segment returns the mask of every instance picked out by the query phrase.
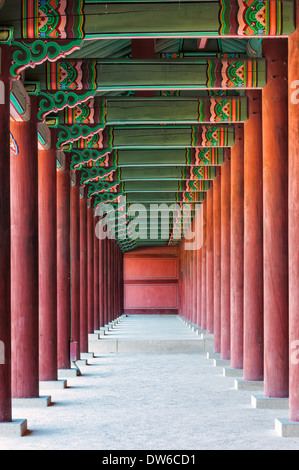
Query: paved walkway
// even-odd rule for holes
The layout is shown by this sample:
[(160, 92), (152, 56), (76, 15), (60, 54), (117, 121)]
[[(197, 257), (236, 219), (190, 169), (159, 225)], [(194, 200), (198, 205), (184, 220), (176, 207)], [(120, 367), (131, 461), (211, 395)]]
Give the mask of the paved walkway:
[[(54, 405), (43, 409), (14, 409), (14, 418), (27, 418), (29, 433), (20, 439), (0, 439), (0, 450), (158, 450), (267, 449), (299, 449), (299, 439), (280, 438), (274, 430), (274, 419), (278, 417), (288, 417), (288, 410), (259, 410), (252, 408), (250, 402), (251, 392), (234, 390), (234, 378), (223, 377), (221, 368), (215, 367), (205, 354), (116, 354), (106, 353), (89, 360), (89, 365), (82, 367), (82, 377), (68, 378), (68, 388), (60, 391), (49, 391)], [(197, 338), (196, 334), (175, 317), (128, 317), (110, 334), (122, 338), (161, 338), (163, 332), (164, 339)]]

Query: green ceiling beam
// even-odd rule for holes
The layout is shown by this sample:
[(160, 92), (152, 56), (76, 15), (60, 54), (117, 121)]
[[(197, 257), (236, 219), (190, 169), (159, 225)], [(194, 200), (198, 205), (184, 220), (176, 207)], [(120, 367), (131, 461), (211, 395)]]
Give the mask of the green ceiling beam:
[(132, 167), (183, 166), (222, 165), (224, 162), (224, 148), (218, 147), (202, 147), (204, 148), (172, 149), (163, 148), (157, 149), (132, 149), (128, 150), (124, 149), (120, 150), (116, 149), (109, 152), (96, 149), (70, 149), (71, 170), (86, 168), (101, 167), (108, 169), (116, 166), (119, 168)]
[[(239, 122), (245, 122), (248, 118), (247, 101), (247, 97), (220, 97), (216, 96), (204, 98), (178, 98), (174, 97), (168, 98), (164, 97), (150, 98), (145, 99), (132, 97), (115, 99), (111, 98), (93, 98), (86, 100), (87, 92), (82, 97), (82, 103), (72, 106), (66, 105), (64, 111), (59, 111), (59, 123), (68, 125), (81, 124), (133, 125), (138, 124), (183, 124)], [(44, 117), (49, 105), (45, 97), (40, 100), (40, 106), (41, 110), (39, 116)], [(57, 92), (57, 94), (63, 96), (62, 92)], [(63, 93), (67, 97), (69, 93)], [(49, 93), (49, 99), (53, 96)]]
[(123, 183), (124, 193), (126, 194), (130, 193), (151, 192), (187, 192), (193, 188), (193, 182), (194, 184), (194, 192), (200, 192), (209, 190), (210, 186), (210, 182), (205, 180), (206, 181), (176, 181), (172, 180), (154, 181), (146, 181), (127, 181)]
[(13, 26), (16, 32), (16, 37), (32, 39), (39, 38), (89, 38), (87, 39), (150, 37), (191, 37), (266, 36), (291, 34), (294, 28), (294, 13), (291, 2), (267, 0), (249, 2), (236, 0), (202, 1), (175, 0), (149, 1), (141, 0), (137, 1), (112, 1), (68, 0), (51, 3), (47, 0), (42, 4), (43, 8), (38, 8), (39, 4), (38, 0), (23, 0), (21, 9), (19, 0), (8, 0), (1, 10), (1, 17), (3, 24)]
[(28, 70), (26, 76), (26, 80), (40, 82), (41, 90), (50, 92), (65, 91), (85, 91), (92, 90), (96, 92), (121, 91), (159, 90), (167, 91), (178, 90), (209, 90), (220, 89), (235, 90), (261, 88), (266, 85), (266, 60), (262, 58), (258, 59), (252, 58), (203, 58), (139, 60), (125, 59), (120, 60), (106, 59), (101, 61), (81, 59), (69, 59), (46, 63), (32, 71)]
[(234, 143), (234, 125), (227, 125), (200, 125), (196, 126), (180, 125), (140, 126), (106, 126), (103, 131), (96, 131), (100, 126), (84, 126), (85, 128), (90, 127), (90, 137), (76, 139), (75, 145), (64, 145), (68, 142), (64, 140), (66, 135), (73, 135), (68, 126), (59, 126), (58, 139), (58, 148), (62, 147), (64, 151), (71, 151), (73, 148), (78, 150), (87, 148), (110, 152), (114, 149), (170, 149), (179, 148), (184, 149), (198, 147), (231, 147)]
[(149, 181), (149, 180), (160, 181), (161, 186), (166, 180), (177, 180), (177, 181), (194, 179), (211, 180), (216, 177), (216, 166), (204, 166), (202, 167), (195, 167), (189, 168), (183, 167), (160, 167), (156, 168), (152, 167), (140, 168), (135, 167), (127, 168), (122, 168), (120, 176), (122, 182), (133, 181), (142, 183), (144, 180)]
[[(165, 203), (169, 204), (174, 203), (185, 202), (189, 202), (184, 200), (184, 194), (179, 193), (153, 192), (145, 193), (147, 192), (141, 192), (139, 193), (130, 193), (126, 194), (127, 202), (131, 204), (134, 203), (158, 203), (160, 204)], [(192, 193), (195, 198), (194, 202), (202, 202), (204, 199), (204, 193)]]

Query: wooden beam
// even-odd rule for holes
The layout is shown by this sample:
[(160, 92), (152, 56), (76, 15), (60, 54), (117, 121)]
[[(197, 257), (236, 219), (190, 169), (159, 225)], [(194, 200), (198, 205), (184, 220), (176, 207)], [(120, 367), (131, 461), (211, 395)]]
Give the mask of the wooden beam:
[(272, 0), (263, 0), (252, 4), (248, 2), (235, 0), (203, 1), (174, 0), (152, 1), (109, 1), (78, 0), (62, 3), (57, 9), (47, 2), (42, 11), (37, 8), (37, 0), (23, 1), (23, 9), (19, 8), (20, 4), (19, 0), (11, 0), (5, 3), (1, 11), (1, 19), (4, 25), (12, 26), (15, 30), (15, 37), (31, 39), (42, 38), (57, 38), (68, 39), (73, 38), (100, 39), (111, 38), (116, 39), (125, 38), (180, 37), (231, 37), (254, 36), (258, 37), (284, 35), (292, 33), (294, 29), (294, 15), (292, 2), (283, 2)]
[[(92, 98), (73, 107), (67, 107), (58, 113), (59, 123), (68, 125), (81, 124), (133, 125), (138, 124), (182, 124), (243, 122), (247, 120), (247, 97), (227, 96), (223, 97), (215, 96), (199, 98), (194, 97), (187, 98), (173, 97), (137, 98), (133, 97), (127, 98)], [(42, 97), (41, 106), (43, 106), (44, 100)], [(47, 118), (51, 120), (52, 114)]]

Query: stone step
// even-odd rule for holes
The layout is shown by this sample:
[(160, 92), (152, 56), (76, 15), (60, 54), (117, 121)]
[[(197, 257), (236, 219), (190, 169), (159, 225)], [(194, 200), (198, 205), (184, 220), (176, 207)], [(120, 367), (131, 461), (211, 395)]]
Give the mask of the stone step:
[(123, 354), (132, 353), (155, 354), (174, 354), (187, 353), (191, 354), (198, 353), (202, 354), (213, 350), (213, 341), (196, 339), (192, 340), (185, 339), (181, 340), (161, 340), (157, 339), (153, 340), (136, 340), (108, 339), (110, 340), (89, 341), (89, 350), (96, 354), (99, 353), (114, 353)]

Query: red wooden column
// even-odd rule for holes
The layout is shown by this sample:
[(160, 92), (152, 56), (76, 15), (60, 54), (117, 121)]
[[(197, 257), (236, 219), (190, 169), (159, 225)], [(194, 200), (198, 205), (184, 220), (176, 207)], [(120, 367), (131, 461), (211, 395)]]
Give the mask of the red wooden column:
[(98, 240), (99, 246), (99, 322), (99, 326), (102, 327), (105, 325), (104, 320), (104, 313), (105, 309), (104, 298), (104, 241), (100, 239)]
[(191, 317), (190, 313), (192, 300), (192, 290), (190, 284), (190, 251), (188, 250), (186, 250), (186, 272), (187, 276), (186, 281), (186, 304), (187, 318), (189, 322)]
[(111, 322), (111, 265), (112, 256), (111, 253), (112, 249), (111, 245), (112, 241), (109, 237), (107, 240), (107, 290), (107, 323)]
[[(192, 249), (193, 264), (192, 281), (194, 294), (193, 295), (193, 316), (192, 323), (196, 325), (197, 323), (197, 251), (195, 248), (193, 251)], [(194, 219), (193, 230), (195, 233), (195, 221)]]
[(71, 341), (78, 343), (78, 350), (80, 350), (80, 172), (71, 172), (71, 192), (70, 199), (71, 211), (70, 215), (71, 233), (70, 232), (71, 239), (70, 243), (71, 255)]
[(190, 280), (191, 282), (191, 251), (187, 250), (186, 249), (187, 265), (187, 282), (186, 286), (187, 290), (186, 289), (187, 309), (187, 317), (188, 321), (191, 321), (191, 315), (192, 295), (192, 286)]
[(183, 240), (182, 249), (182, 258), (183, 262), (182, 277), (183, 275), (182, 283), (182, 287), (183, 295), (182, 302), (183, 314), (184, 318), (187, 318), (187, 312), (186, 293), (186, 280), (187, 276), (186, 265), (186, 258), (185, 239)]
[(111, 322), (114, 318), (114, 241), (115, 240), (111, 239), (111, 248), (110, 257), (111, 255), (110, 262), (110, 320)]
[(115, 320), (118, 316), (118, 311), (119, 291), (119, 281), (118, 258), (118, 247), (116, 242), (114, 242), (115, 256), (115, 264), (114, 262), (115, 268), (114, 280), (115, 286), (114, 290), (115, 292), (115, 297), (114, 312)]
[(117, 317), (117, 303), (118, 299), (117, 284), (117, 254), (116, 250), (117, 246), (115, 241), (113, 241), (113, 252), (114, 256), (113, 269), (114, 270), (113, 275), (113, 301), (114, 299), (113, 306), (113, 314), (115, 320)]
[(230, 224), (231, 218), (231, 207), (230, 203), (231, 199), (231, 173), (230, 150), (226, 149), (225, 162), (221, 169), (221, 359), (228, 360), (230, 359), (230, 263), (230, 238), (231, 228)]
[(119, 245), (118, 248), (118, 287), (118, 293), (119, 297), (118, 304), (118, 315), (119, 317), (122, 313), (121, 308), (122, 288), (121, 271), (122, 270), (121, 259), (121, 251)]
[[(194, 265), (194, 261), (193, 254), (194, 254), (192, 250), (190, 250), (189, 253), (189, 280), (190, 298), (189, 305), (190, 303), (190, 322), (193, 323), (193, 319), (194, 301), (194, 292), (193, 277)], [(193, 231), (193, 223), (191, 226)]]
[(211, 187), (207, 194), (207, 255), (206, 267), (207, 271), (206, 278), (206, 286), (207, 294), (206, 292), (207, 312), (207, 333), (214, 333), (214, 257), (213, 234), (213, 187), (211, 183)]
[(11, 191), (11, 289), (12, 329), (12, 397), (17, 398), (39, 398), (39, 341), (38, 330), (39, 326), (38, 297), (38, 158), (37, 127), (37, 97), (31, 97), (31, 119), (27, 122), (11, 122), (11, 133), (16, 144), (17, 154), (11, 153), (10, 163)]
[(0, 356), (0, 422), (12, 422), (11, 397), (11, 300), (10, 259), (10, 248), (11, 244), (10, 237), (10, 152), (9, 144), (10, 114), (9, 70), (10, 59), (8, 46), (3, 46), (1, 50), (0, 87), (1, 85), (0, 96), (0, 175), (1, 179), (0, 188), (0, 244), (1, 248), (0, 253)]
[[(196, 277), (197, 279), (197, 317), (196, 324), (201, 327), (201, 322), (202, 302), (202, 292), (201, 283), (202, 275), (202, 247), (200, 247), (197, 252), (197, 273)], [(201, 237), (201, 234), (197, 234), (198, 237)], [(199, 230), (202, 230), (202, 227), (200, 227)]]
[(103, 269), (103, 317), (104, 327), (108, 322), (108, 291), (107, 287), (108, 287), (107, 271), (108, 263), (108, 255), (107, 250), (108, 244), (108, 240), (106, 237), (102, 242), (102, 247)]
[(121, 247), (118, 247), (119, 259), (119, 315), (122, 315), (123, 311), (122, 307), (123, 295), (123, 280), (122, 275), (123, 271), (122, 262), (122, 252), (120, 248)]
[(88, 283), (87, 276), (88, 278), (87, 261), (87, 194), (86, 187), (81, 186), (80, 189), (80, 353), (84, 353), (88, 352), (88, 302), (87, 293)]
[(94, 226), (93, 217), (94, 219), (93, 210), (93, 204), (91, 199), (88, 199), (87, 204), (87, 291), (88, 325), (88, 333), (94, 333), (94, 243), (93, 238), (94, 230)]
[(99, 328), (100, 309), (99, 304), (99, 272), (100, 268), (99, 255), (99, 241), (96, 235), (96, 231), (97, 217), (93, 216), (93, 233), (94, 255), (94, 331), (98, 330)]
[(219, 173), (214, 181), (213, 190), (213, 225), (214, 235), (213, 239), (214, 245), (214, 351), (220, 354), (221, 348), (221, 180), (220, 169)]
[(299, 82), (298, 72), (299, 68), (299, 2), (296, 0), (296, 19), (297, 25), (295, 33), (289, 37), (288, 51), (289, 93), (289, 292), (290, 350), (290, 391), (289, 395), (290, 411), (290, 421), (299, 422), (299, 291), (298, 287), (299, 281), (299, 257), (298, 238), (299, 228), (298, 224), (299, 206), (299, 154), (298, 150), (299, 130), (298, 126), (299, 120), (299, 96), (298, 92)]
[(122, 315), (124, 311), (124, 270), (123, 272), (124, 264), (124, 258), (123, 253), (120, 248), (120, 314)]
[(248, 109), (249, 117), (244, 126), (244, 351), (243, 374), (244, 379), (250, 381), (263, 381), (263, 375), (263, 204), (262, 163), (263, 159), (262, 146), (262, 106), (260, 90), (250, 90), (246, 92), (248, 99)]
[(54, 130), (51, 133), (51, 148), (47, 151), (38, 149), (38, 205), (39, 237), (39, 375), (40, 381), (53, 381), (57, 380), (57, 216), (56, 195), (57, 189), (56, 138), (56, 134)]
[(180, 274), (179, 279), (179, 313), (182, 317), (184, 316), (183, 303), (183, 274), (184, 276), (183, 268), (184, 270), (183, 263), (183, 239), (182, 241), (179, 248), (180, 271), (179, 269)]
[(111, 320), (114, 320), (115, 316), (115, 244), (114, 240), (111, 240)]
[(231, 368), (239, 369), (243, 369), (243, 288), (244, 282), (243, 278), (244, 272), (244, 132), (243, 125), (235, 125), (235, 143), (231, 150)]
[(206, 331), (207, 325), (207, 300), (206, 281), (207, 275), (206, 277), (207, 253), (207, 242), (206, 238), (207, 232), (207, 194), (205, 197), (203, 204), (203, 235), (202, 258), (202, 293), (201, 316), (201, 328)]
[(287, 54), (287, 39), (268, 39), (263, 42), (263, 52), (267, 59), (267, 84), (262, 93), (263, 145), (263, 197), (264, 207), (263, 211), (264, 229), (264, 345), (264, 391), (265, 397), (288, 397), (289, 388), (288, 345), (288, 206), (288, 167), (287, 163), (288, 149), (288, 107)]
[(70, 369), (70, 347), (71, 325), (71, 303), (70, 298), (71, 294), (70, 277), (70, 184), (70, 161), (62, 152), (63, 163), (59, 171), (57, 171), (57, 307), (58, 329), (58, 369)]

